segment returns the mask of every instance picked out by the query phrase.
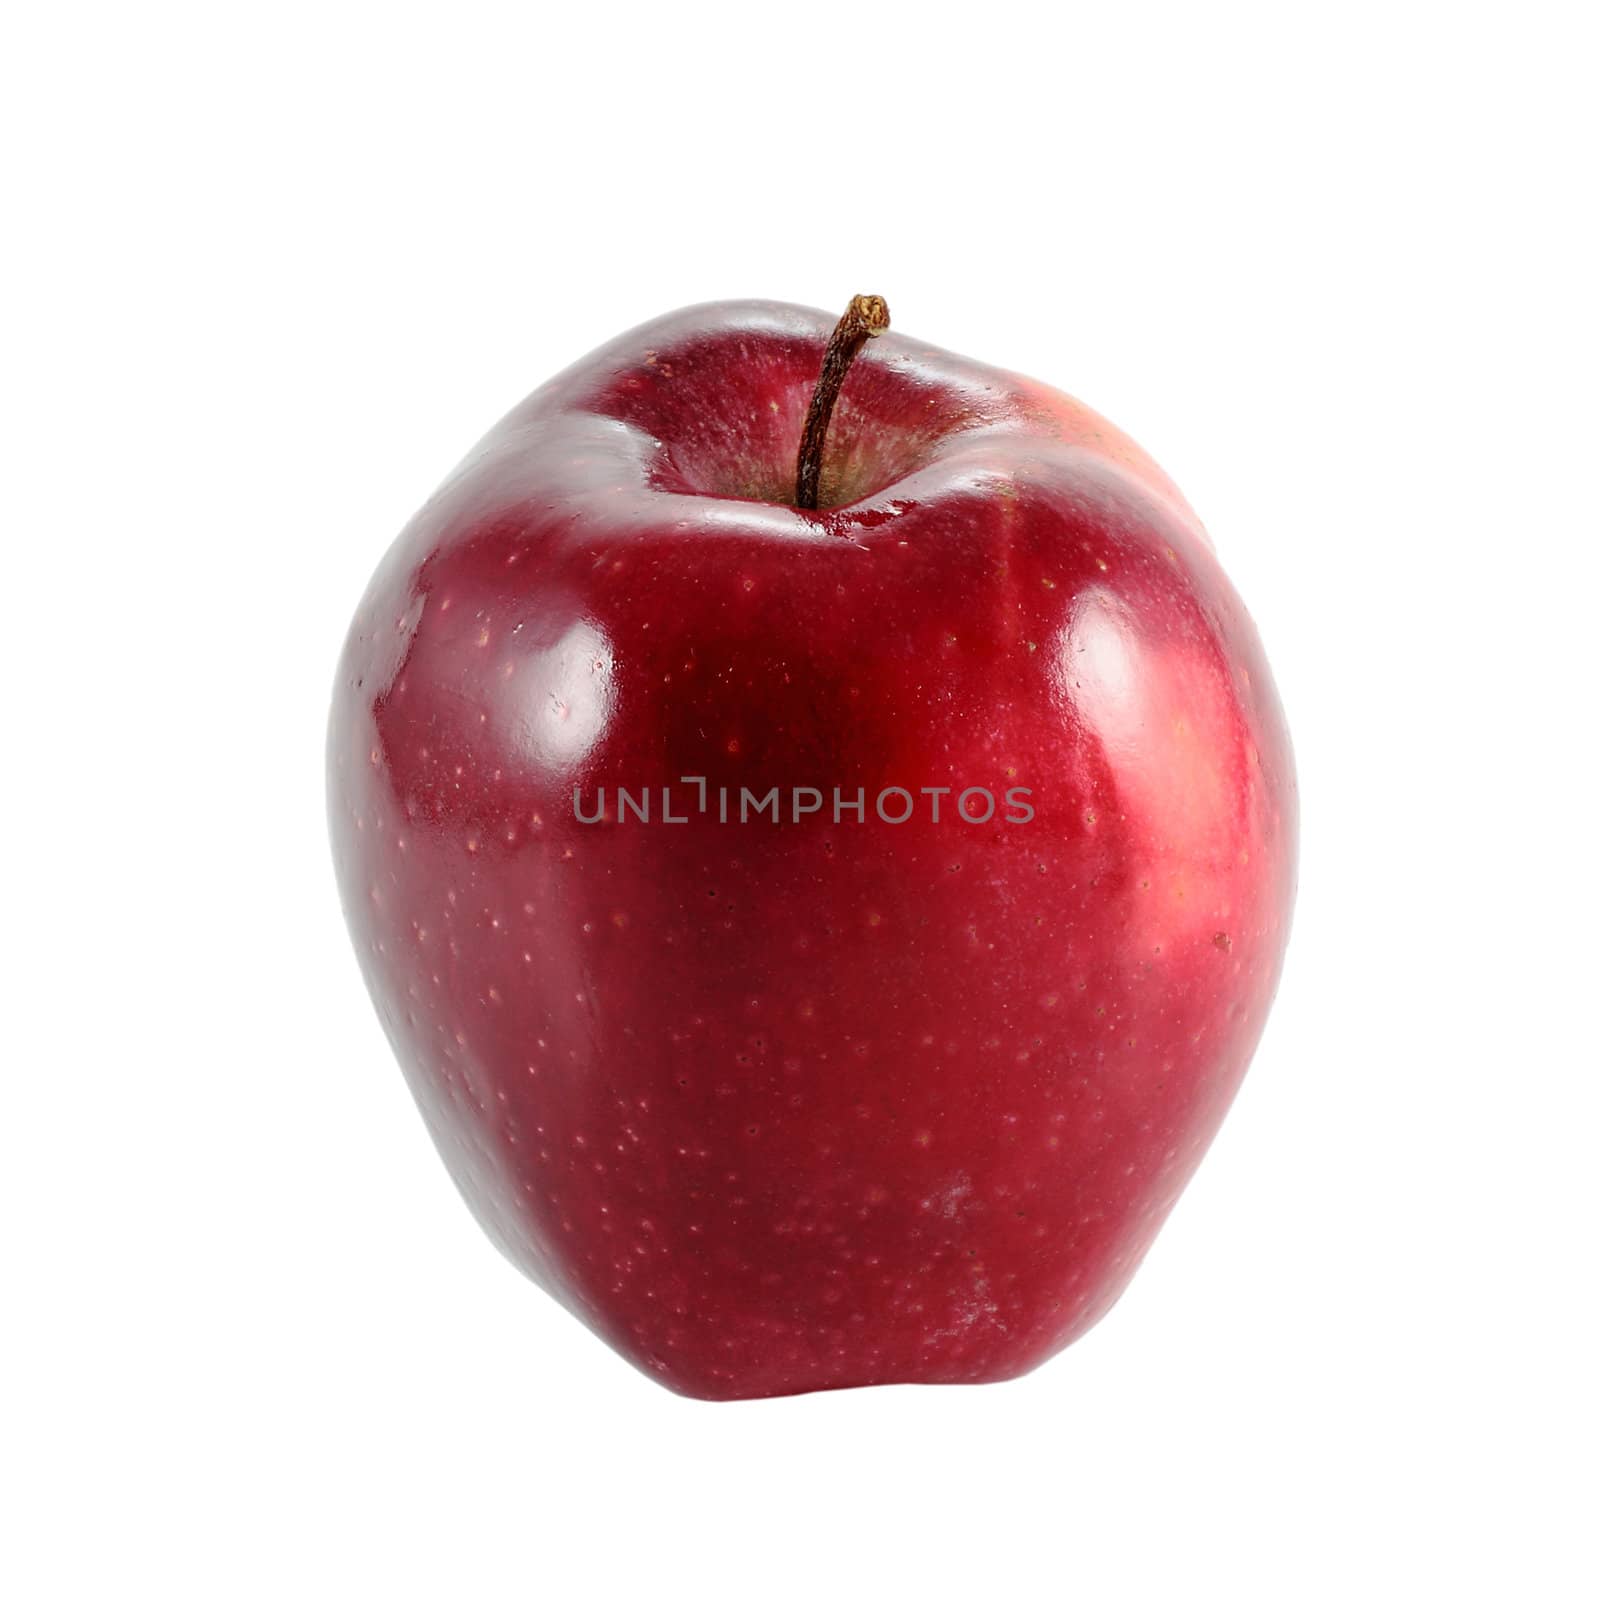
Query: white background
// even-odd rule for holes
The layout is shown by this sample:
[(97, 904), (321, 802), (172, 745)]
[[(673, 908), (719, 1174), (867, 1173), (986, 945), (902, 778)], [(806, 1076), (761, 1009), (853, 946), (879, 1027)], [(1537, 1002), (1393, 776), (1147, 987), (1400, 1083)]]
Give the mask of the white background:
[[(1578, 4), (935, 8), (285, 4), (34, 6), (5, 41), (5, 842), (5, 1512), (0, 1572), (11, 1595), (1264, 1596), (1594, 1594), (1595, 865), (1596, 293), (1592, 14)], [(1035, 1375), (1001, 1388), (863, 1391), (720, 1407), (677, 1399), (635, 1374), (497, 1258), (451, 1190), (369, 1009), (338, 912), (322, 822), (322, 719), (346, 620), (387, 541), (478, 435), (529, 388), (623, 328), (689, 301), (753, 294), (835, 307), (863, 289), (890, 297), (899, 329), (1072, 390), (1136, 435), (1185, 487), (1263, 630), (1296, 735), (1305, 807), (1302, 898), (1280, 1001), (1233, 1117), (1125, 1300), (1090, 1337)]]

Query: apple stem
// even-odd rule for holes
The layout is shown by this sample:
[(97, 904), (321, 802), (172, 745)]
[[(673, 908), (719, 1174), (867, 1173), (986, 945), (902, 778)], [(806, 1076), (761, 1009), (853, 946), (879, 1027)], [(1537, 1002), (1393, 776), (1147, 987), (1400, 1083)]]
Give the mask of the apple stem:
[(853, 297), (830, 337), (806, 419), (796, 469), (795, 506), (805, 510), (817, 509), (823, 451), (829, 423), (847, 372), (867, 339), (881, 334), (889, 327), (889, 309), (880, 296), (858, 295)]

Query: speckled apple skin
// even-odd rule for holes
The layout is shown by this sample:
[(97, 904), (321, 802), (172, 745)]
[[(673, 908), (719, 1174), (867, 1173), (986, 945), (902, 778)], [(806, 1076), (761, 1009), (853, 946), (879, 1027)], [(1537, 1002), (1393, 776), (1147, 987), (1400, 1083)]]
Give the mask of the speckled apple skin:
[[(685, 1395), (727, 1399), (890, 1382), (983, 1382), (1023, 1374), (1086, 1331), (1118, 1297), (1213, 1137), (1255, 1048), (1281, 968), (1294, 888), (1295, 801), (1289, 737), (1256, 632), (1191, 510), (1152, 462), (1112, 426), (1064, 395), (889, 333), (868, 346), (849, 376), (831, 433), (821, 512), (786, 505), (804, 411), (833, 318), (804, 308), (746, 302), (688, 309), (627, 334), (546, 384), (490, 433), (388, 551), (357, 611), (338, 669), (329, 735), (331, 833), (344, 908), (374, 1004), (434, 1140), (473, 1213), (509, 1258), (640, 1369)], [(866, 790), (868, 815), (721, 823), (680, 778), (726, 787)], [(872, 797), (888, 787), (1029, 788), (1032, 821), (966, 824), (947, 809), (893, 827), (873, 816)], [(679, 824), (574, 816), (617, 788), (674, 790)]]

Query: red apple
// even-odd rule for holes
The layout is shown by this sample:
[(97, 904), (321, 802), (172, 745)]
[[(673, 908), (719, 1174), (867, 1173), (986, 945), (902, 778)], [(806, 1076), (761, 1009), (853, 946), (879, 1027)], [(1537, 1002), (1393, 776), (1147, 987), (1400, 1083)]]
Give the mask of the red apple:
[(489, 434), (389, 550), (359, 607), (339, 666), (329, 736), (331, 832), (344, 905), (369, 990), (434, 1140), (472, 1210), (503, 1252), (624, 1356), (679, 1393), (727, 1399), (888, 1382), (981, 1382), (1023, 1374), (1084, 1332), (1118, 1297), (1215, 1133), (1257, 1043), (1281, 966), (1293, 893), (1296, 800), (1287, 731), (1255, 630), (1180, 493), (1133, 443), (1081, 404), (1039, 384), (888, 333), (850, 368), (827, 438), (818, 511), (795, 507), (796, 451), (833, 320), (809, 309), (746, 301), (684, 310), (619, 338), (539, 389)]

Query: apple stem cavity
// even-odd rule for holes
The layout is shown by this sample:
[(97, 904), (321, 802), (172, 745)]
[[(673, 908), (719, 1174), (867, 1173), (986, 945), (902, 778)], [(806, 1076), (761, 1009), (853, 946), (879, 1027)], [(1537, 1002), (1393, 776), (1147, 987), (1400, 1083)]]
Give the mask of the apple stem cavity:
[(817, 510), (823, 451), (829, 424), (845, 377), (865, 341), (881, 334), (890, 326), (888, 303), (879, 296), (859, 295), (853, 297), (831, 334), (806, 419), (797, 460), (795, 506), (803, 510)]

